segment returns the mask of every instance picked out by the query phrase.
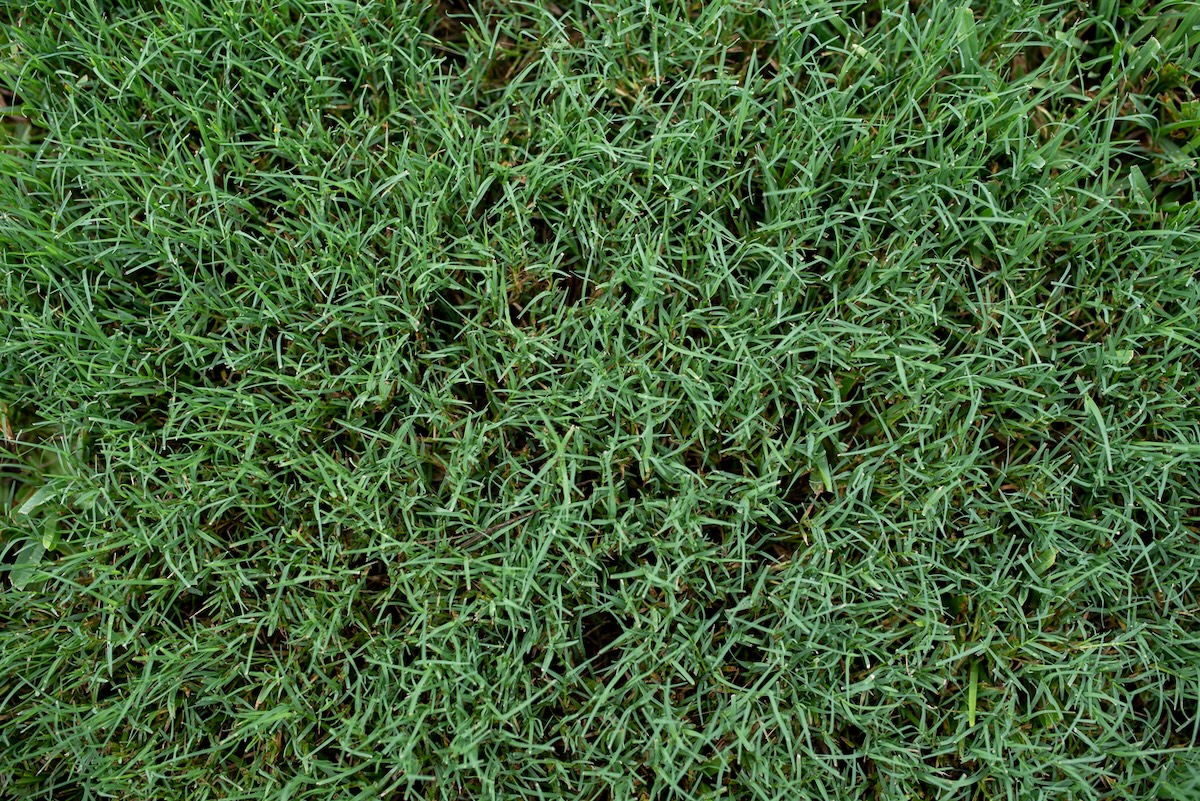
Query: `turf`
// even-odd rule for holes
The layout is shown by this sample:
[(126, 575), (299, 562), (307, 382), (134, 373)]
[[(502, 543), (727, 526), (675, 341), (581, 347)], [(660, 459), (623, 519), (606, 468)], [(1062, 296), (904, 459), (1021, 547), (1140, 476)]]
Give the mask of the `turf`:
[(16, 799), (968, 799), (1200, 799), (1200, 204), (1200, 4), (1179, 2), (574, 2), (274, 0), (0, 2), (0, 733), (0, 797)]

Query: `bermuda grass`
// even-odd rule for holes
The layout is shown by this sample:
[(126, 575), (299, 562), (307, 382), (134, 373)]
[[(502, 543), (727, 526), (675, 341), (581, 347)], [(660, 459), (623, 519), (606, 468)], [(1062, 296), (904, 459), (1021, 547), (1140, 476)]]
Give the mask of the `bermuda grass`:
[(820, 0), (407, 3), (401, 0), (6, 0), (0, 9), (0, 798), (10, 799), (631, 799), (1200, 799), (1200, 5), (1190, 2), (825, 2)]

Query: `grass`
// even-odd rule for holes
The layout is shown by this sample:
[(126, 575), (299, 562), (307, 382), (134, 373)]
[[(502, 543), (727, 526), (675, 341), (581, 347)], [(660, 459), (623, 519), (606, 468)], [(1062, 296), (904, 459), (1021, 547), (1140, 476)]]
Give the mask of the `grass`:
[(862, 3), (785, 0), (643, 3), (284, 0), (36, 0), (0, 4), (0, 551), (0, 797), (18, 799), (983, 799), (1194, 799), (1200, 797), (1200, 203), (1200, 4), (1185, 2)]

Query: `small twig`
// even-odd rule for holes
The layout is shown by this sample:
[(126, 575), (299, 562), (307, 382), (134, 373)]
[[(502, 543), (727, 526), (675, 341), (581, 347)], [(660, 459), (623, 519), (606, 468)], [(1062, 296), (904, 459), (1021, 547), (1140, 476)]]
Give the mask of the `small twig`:
[(487, 528), (481, 531), (463, 538), (460, 542), (460, 546), (467, 547), (507, 527), (523, 521), (542, 509), (538, 508), (516, 516)]

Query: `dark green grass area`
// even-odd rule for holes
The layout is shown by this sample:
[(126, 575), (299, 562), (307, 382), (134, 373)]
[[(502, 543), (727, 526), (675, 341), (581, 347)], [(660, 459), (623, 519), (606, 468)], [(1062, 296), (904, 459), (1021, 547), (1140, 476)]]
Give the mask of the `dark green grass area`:
[(288, 0), (0, 2), (0, 797), (7, 799), (585, 799), (593, 801), (716, 799), (1199, 799), (1200, 787), (1200, 4), (1180, 2), (831, 3), (802, 0), (635, 3)]

